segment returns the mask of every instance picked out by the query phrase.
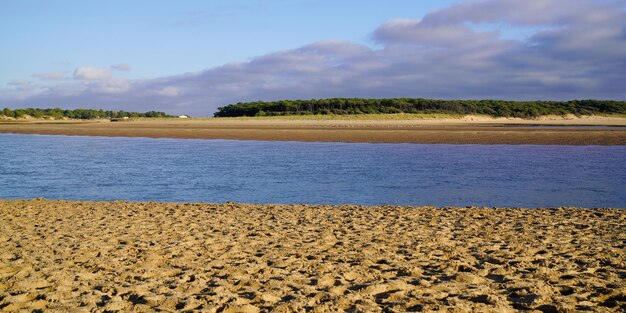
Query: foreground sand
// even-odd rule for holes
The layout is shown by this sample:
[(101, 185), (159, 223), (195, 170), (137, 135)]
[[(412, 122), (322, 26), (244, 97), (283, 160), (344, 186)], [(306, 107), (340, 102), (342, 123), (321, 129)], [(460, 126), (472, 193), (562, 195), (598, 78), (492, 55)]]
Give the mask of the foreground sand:
[(502, 312), (526, 309), (545, 312), (604, 311), (626, 311), (626, 211), (619, 209), (518, 209), (275, 205), (134, 203), (122, 202), (79, 202), (35, 200), (31, 201), (0, 201), (0, 309), (8, 311), (41, 309), (47, 311), (157, 311), (195, 310), (211, 312), (392, 312), (441, 310)]
[[(49, 122), (42, 121), (24, 122), (0, 122), (0, 133), (44, 134), (63, 135), (147, 137), (158, 138), (181, 138), (300, 141), (345, 142), (448, 144), (549, 144), (572, 145), (626, 145), (626, 118), (607, 117), (559, 118), (532, 120), (468, 116), (461, 118), (434, 118), (386, 120), (334, 120), (260, 119), (255, 118), (243, 119), (161, 120), (146, 120), (126, 122)], [(583, 125), (610, 126), (599, 128), (586, 128), (574, 127)], [(529, 127), (529, 126), (573, 126), (554, 128)]]

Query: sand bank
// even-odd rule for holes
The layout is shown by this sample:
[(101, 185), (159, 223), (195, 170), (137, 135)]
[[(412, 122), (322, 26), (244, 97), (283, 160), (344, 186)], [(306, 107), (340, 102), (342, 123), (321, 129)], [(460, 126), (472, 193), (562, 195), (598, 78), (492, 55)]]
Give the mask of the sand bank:
[[(96, 136), (113, 136), (169, 138), (305, 141), (336, 142), (405, 143), (440, 144), (550, 144), (573, 145), (626, 145), (626, 118), (595, 117), (562, 119), (546, 118), (535, 120), (492, 118), (469, 116), (463, 118), (388, 120), (306, 120), (284, 119), (217, 119), (187, 120), (148, 120), (125, 122), (37, 122), (0, 123), (0, 133), (42, 134)], [(609, 126), (608, 127), (580, 128), (581, 125)], [(536, 126), (561, 126), (548, 128)]]
[(0, 309), (10, 311), (39, 309), (65, 311), (153, 311), (200, 310), (210, 312), (342, 312), (393, 312), (441, 310), (502, 312), (527, 309), (548, 312), (600, 311), (626, 311), (626, 211), (618, 209), (518, 209), (336, 206), (142, 203), (114, 202), (35, 201), (0, 201)]

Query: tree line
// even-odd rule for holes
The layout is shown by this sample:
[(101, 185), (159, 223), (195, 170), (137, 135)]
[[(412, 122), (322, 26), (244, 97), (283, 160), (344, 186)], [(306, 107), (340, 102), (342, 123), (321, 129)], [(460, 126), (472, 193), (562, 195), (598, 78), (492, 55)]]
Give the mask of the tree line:
[(455, 114), (478, 114), (499, 117), (511, 117), (530, 118), (545, 115), (563, 115), (567, 114), (582, 115), (605, 114), (626, 114), (626, 102), (622, 101), (602, 100), (543, 101), (472, 100), (445, 100), (414, 98), (366, 99), (358, 98), (333, 98), (331, 99), (294, 100), (241, 102), (220, 107), (213, 116), (217, 117), (299, 115), (347, 114), (382, 114), (405, 113), (432, 113)]
[(52, 118), (57, 119), (61, 118), (80, 119), (116, 118), (122, 118), (126, 117), (130, 118), (143, 117), (152, 117), (156, 118), (161, 117), (174, 117), (163, 112), (151, 111), (141, 113), (139, 112), (129, 112), (121, 110), (117, 111), (97, 109), (83, 109), (65, 110), (58, 108), (47, 109), (33, 108), (16, 109), (12, 110), (5, 107), (0, 113), (0, 115), (12, 118), (22, 118), (26, 116), (37, 118)]

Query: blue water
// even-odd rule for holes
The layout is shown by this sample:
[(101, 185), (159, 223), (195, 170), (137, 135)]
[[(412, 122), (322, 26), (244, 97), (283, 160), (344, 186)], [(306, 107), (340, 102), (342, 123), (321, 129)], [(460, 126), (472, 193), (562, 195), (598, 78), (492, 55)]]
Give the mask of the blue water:
[(40, 197), (52, 199), (210, 202), (352, 204), (378, 205), (383, 204), (405, 205), (543, 207), (570, 206), (599, 207), (626, 207), (626, 146), (443, 145), (318, 143), (166, 139), (107, 137), (80, 137), (0, 134), (0, 198), (17, 199)]

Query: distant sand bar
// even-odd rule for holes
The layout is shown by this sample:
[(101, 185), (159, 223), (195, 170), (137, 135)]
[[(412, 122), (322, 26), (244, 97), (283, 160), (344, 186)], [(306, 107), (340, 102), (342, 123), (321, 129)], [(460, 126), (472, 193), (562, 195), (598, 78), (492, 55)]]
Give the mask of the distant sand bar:
[(527, 120), (519, 119), (498, 119), (471, 116), (461, 118), (393, 120), (367, 120), (257, 119), (244, 119), (152, 120), (109, 122), (4, 122), (0, 123), (0, 133), (100, 136), (114, 136), (168, 138), (302, 141), (339, 142), (402, 143), (443, 144), (548, 144), (571, 145), (626, 145), (626, 118), (592, 117), (583, 118)]
[(394, 312), (442, 310), (503, 312), (517, 310), (537, 310), (545, 312), (626, 311), (626, 212), (622, 209), (523, 209), (335, 206), (275, 205), (89, 202), (33, 200), (29, 201), (0, 201), (0, 310), (114, 311), (197, 310), (212, 312), (342, 312)]

